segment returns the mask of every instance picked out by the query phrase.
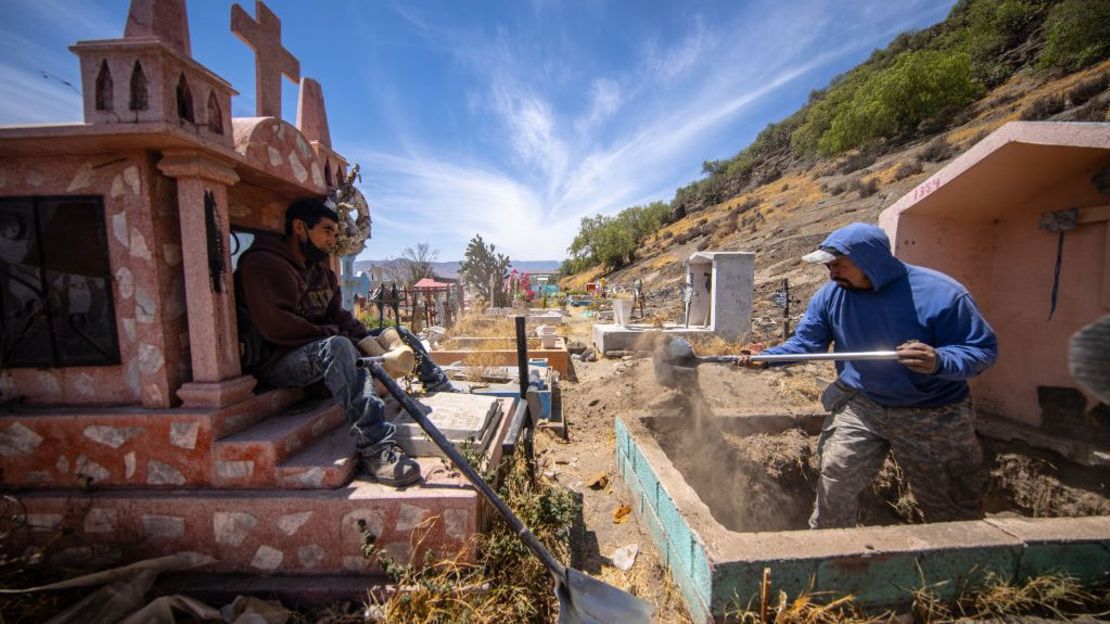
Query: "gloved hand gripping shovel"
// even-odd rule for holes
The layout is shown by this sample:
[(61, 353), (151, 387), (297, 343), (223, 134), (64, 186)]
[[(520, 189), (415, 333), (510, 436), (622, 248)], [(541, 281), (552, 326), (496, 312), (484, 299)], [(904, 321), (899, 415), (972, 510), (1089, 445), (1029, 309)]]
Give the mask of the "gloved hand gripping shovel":
[(646, 602), (630, 594), (559, 563), (460, 454), (457, 450), (427, 418), (424, 413), (384, 370), (379, 362), (369, 360), (365, 364), (371, 375), (382, 384), (478, 491), (487, 499), (525, 544), (541, 561), (554, 577), (556, 594), (559, 604), (559, 624), (605, 624), (650, 622), (651, 608)]

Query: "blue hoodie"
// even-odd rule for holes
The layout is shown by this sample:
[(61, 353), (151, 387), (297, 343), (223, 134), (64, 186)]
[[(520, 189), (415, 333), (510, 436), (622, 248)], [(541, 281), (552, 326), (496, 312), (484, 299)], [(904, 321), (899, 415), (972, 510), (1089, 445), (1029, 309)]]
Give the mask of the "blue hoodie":
[(837, 352), (891, 350), (909, 340), (916, 340), (935, 347), (939, 364), (937, 371), (930, 375), (916, 373), (894, 361), (856, 361), (836, 363), (840, 382), (885, 407), (932, 407), (960, 401), (969, 395), (967, 380), (993, 365), (997, 355), (997, 339), (966, 289), (952, 278), (933, 270), (904, 263), (891, 254), (889, 241), (884, 231), (876, 226), (856, 223), (833, 232), (821, 245), (845, 255), (866, 274), (874, 287), (869, 291), (848, 290), (831, 282), (817, 290), (792, 339), (763, 353), (774, 354), (826, 352), (832, 342)]

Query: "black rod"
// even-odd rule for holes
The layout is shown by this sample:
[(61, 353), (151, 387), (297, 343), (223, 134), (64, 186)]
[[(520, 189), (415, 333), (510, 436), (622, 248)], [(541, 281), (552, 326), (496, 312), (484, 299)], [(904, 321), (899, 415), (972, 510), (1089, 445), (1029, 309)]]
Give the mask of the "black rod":
[(528, 386), (528, 362), (527, 347), (525, 326), (526, 316), (515, 316), (515, 325), (520, 391), (520, 396), (522, 399), (526, 397)]
[(373, 378), (379, 381), (413, 419), (481, 494), (490, 502), (516, 535), (522, 539), (526, 545), (561, 582), (566, 583), (566, 569), (540, 542), (537, 538), (509, 508), (506, 504), (463, 457), (455, 447), (428, 419), (423, 411), (397, 384), (384, 370), (380, 363), (371, 361), (365, 364)]

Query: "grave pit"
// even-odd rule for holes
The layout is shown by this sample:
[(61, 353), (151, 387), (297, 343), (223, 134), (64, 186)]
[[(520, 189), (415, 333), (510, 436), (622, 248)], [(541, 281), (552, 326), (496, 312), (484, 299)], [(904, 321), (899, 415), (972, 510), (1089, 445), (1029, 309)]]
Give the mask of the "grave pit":
[[(996, 508), (1000, 500), (991, 500), (987, 518), (977, 521), (877, 526), (891, 520), (873, 516), (865, 521), (876, 525), (850, 529), (804, 530), (812, 502), (808, 487), (774, 491), (775, 480), (764, 474), (718, 493), (709, 490), (751, 459), (739, 456), (723, 460), (712, 479), (691, 471), (690, 453), (677, 453), (676, 434), (695, 426), (689, 418), (669, 416), (620, 417), (616, 420), (618, 468), (633, 499), (633, 509), (643, 521), (672, 576), (683, 592), (692, 618), (697, 622), (720, 620), (726, 610), (758, 603), (763, 570), (769, 567), (773, 591), (797, 596), (808, 590), (853, 596), (857, 605), (870, 610), (907, 608), (913, 589), (947, 580), (933, 589), (944, 599), (952, 598), (956, 588), (980, 585), (989, 573), (1014, 582), (1052, 571), (1064, 571), (1089, 584), (1110, 581), (1110, 524), (1106, 517), (1032, 518)], [(779, 434), (792, 429), (812, 435), (818, 432), (823, 416), (718, 414), (714, 416), (725, 438), (736, 440), (758, 434)], [(749, 504), (737, 503), (746, 494)]]

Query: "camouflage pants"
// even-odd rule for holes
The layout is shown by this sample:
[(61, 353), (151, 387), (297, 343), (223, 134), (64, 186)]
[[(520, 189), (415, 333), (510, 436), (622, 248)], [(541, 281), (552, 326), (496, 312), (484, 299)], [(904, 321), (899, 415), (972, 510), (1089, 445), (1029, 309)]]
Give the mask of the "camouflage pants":
[(856, 525), (859, 493), (873, 481), (890, 450), (908, 481), (913, 495), (928, 522), (975, 519), (982, 516), (981, 508), (987, 481), (981, 446), (975, 434), (969, 400), (934, 408), (885, 408), (860, 395), (841, 395), (825, 403), (831, 413), (826, 419), (819, 439), (820, 475), (814, 510), (809, 521), (810, 528), (852, 527)]

